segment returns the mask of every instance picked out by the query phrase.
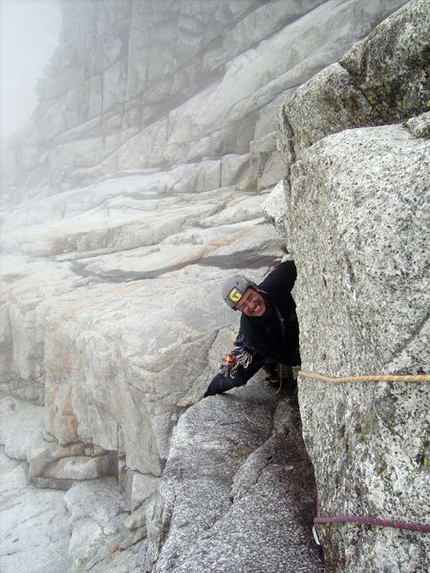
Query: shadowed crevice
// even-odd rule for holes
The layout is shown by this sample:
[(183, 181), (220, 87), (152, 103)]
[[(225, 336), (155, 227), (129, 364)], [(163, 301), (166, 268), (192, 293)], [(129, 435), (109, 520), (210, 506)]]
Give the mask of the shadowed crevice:
[(122, 283), (143, 280), (155, 279), (170, 272), (179, 270), (191, 265), (212, 266), (222, 269), (259, 269), (263, 267), (275, 267), (277, 262), (272, 255), (265, 255), (257, 253), (251, 250), (246, 250), (233, 255), (221, 255), (211, 256), (196, 260), (182, 262), (152, 270), (144, 271), (124, 271), (120, 269), (114, 269), (107, 271), (94, 270), (90, 266), (80, 262), (73, 262), (71, 268), (74, 273), (83, 277), (93, 277), (95, 281), (100, 282)]

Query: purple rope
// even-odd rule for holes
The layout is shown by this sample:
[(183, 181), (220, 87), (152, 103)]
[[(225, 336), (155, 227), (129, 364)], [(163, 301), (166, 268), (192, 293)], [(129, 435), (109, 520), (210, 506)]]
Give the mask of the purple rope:
[(332, 523), (353, 522), (363, 524), (374, 525), (384, 527), (391, 527), (399, 529), (424, 533), (430, 533), (430, 524), (411, 523), (407, 523), (395, 520), (381, 519), (362, 516), (337, 516), (335, 517), (318, 517), (314, 519), (314, 524)]

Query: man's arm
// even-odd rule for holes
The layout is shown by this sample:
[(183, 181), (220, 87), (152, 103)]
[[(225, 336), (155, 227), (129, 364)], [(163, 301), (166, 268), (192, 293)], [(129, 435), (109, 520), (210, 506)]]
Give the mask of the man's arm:
[[(257, 353), (251, 353), (247, 347), (246, 352), (248, 353), (250, 361), (246, 361), (245, 363), (228, 366), (224, 366), (222, 370), (213, 378), (204, 395), (204, 397), (217, 394), (222, 393), (236, 387), (242, 386), (255, 375), (265, 362), (265, 358)], [(235, 344), (244, 342), (239, 333)], [(238, 348), (236, 345), (232, 352), (233, 357), (236, 348)]]
[(264, 292), (266, 289), (270, 292), (273, 288), (276, 293), (280, 287), (284, 293), (286, 289), (289, 293), (294, 285), (297, 275), (296, 267), (294, 261), (290, 260), (279, 264), (263, 281), (259, 286)]
[(245, 381), (238, 377), (233, 378), (226, 373), (221, 371), (213, 378), (204, 395), (206, 397), (222, 393), (231, 389), (245, 384)]

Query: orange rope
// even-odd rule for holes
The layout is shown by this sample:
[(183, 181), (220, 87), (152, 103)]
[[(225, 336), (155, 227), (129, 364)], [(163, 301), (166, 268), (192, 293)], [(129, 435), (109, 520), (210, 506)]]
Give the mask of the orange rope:
[(308, 378), (311, 378), (335, 383), (340, 382), (376, 381), (391, 382), (425, 382), (430, 381), (430, 374), (398, 375), (370, 375), (346, 377), (332, 377), (311, 373), (304, 371), (299, 371), (298, 375)]

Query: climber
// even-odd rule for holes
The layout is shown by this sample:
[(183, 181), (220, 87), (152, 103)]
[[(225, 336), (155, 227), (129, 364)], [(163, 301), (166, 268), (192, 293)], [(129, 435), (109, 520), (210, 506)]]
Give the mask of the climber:
[[(233, 349), (225, 358), (226, 362), (219, 373), (213, 378), (204, 396), (214, 395), (245, 384), (262, 367), (268, 375), (266, 379), (272, 382), (279, 380), (277, 372), (278, 365), (295, 366), (300, 365), (299, 342), (299, 330), (294, 301), (291, 292), (297, 275), (294, 261), (285, 261), (278, 266), (258, 285), (243, 275), (236, 275), (228, 279), (223, 286), (222, 293), (224, 300), (229, 307), (241, 311), (240, 328)], [(291, 384), (297, 384), (292, 380), (290, 368), (290, 392), (294, 390)]]

